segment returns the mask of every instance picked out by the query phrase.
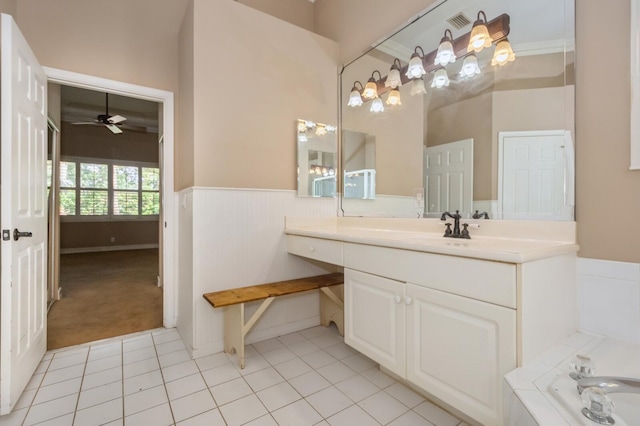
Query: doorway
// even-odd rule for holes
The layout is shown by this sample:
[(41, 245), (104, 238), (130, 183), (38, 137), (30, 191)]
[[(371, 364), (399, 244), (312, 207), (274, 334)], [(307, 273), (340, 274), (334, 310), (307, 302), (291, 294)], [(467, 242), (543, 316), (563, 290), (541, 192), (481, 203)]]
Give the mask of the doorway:
[[(173, 189), (173, 93), (164, 91), (70, 72), (44, 67), (50, 83), (54, 83), (77, 90), (81, 89), (107, 93), (111, 96), (119, 96), (157, 103), (158, 109), (156, 114), (159, 130), (155, 137), (156, 146), (159, 152), (158, 157), (158, 168), (161, 169), (158, 198), (162, 200), (161, 207), (155, 227), (156, 235), (160, 234), (155, 247), (139, 246), (134, 248), (145, 250), (155, 250), (157, 273), (154, 277), (154, 286), (162, 286), (160, 317), (160, 325), (168, 328), (175, 327), (175, 301), (174, 274), (175, 268), (174, 259), (175, 195)], [(114, 244), (122, 242), (116, 235)], [(107, 173), (113, 173), (114, 163)], [(140, 173), (145, 165), (137, 166)], [(118, 114), (113, 109), (109, 114)], [(110, 234), (108, 243), (112, 243)], [(129, 227), (136, 225), (130, 222)], [(111, 252), (103, 251), (105, 255)], [(127, 257), (133, 257), (130, 252)], [(60, 227), (60, 220), (56, 223)], [(112, 180), (114, 175), (109, 175)]]

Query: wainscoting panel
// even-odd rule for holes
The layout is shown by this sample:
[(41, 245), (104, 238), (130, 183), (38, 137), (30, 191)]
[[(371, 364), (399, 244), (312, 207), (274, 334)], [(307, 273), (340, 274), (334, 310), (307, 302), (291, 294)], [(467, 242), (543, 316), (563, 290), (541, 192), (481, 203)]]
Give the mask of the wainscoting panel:
[(577, 265), (579, 321), (580, 329), (586, 331), (640, 344), (640, 264), (593, 259), (579, 258)]
[[(335, 269), (328, 265), (315, 264), (287, 253), (284, 232), (285, 216), (337, 216), (337, 200), (330, 198), (299, 198), (295, 191), (259, 190), (204, 188), (192, 188), (193, 206), (193, 352), (198, 355), (223, 350), (223, 310), (213, 309), (202, 297), (203, 293), (326, 273)], [(302, 329), (319, 324), (319, 296), (316, 292), (279, 298), (270, 307), (247, 337), (248, 342), (259, 340)], [(256, 308), (255, 304), (247, 308), (250, 316)], [(180, 286), (187, 284), (181, 281)], [(181, 260), (181, 268), (185, 266)]]

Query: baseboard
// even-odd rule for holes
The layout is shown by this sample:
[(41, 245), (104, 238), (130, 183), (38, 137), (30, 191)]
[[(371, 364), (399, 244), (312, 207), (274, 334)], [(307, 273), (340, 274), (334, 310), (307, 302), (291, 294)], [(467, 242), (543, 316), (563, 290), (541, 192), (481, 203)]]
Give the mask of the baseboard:
[(94, 252), (101, 252), (116, 251), (131, 250), (152, 249), (159, 248), (159, 244), (139, 244), (135, 245), (127, 245), (111, 246), (93, 247), (71, 248), (65, 248), (60, 250), (61, 255), (62, 254), (89, 253)]

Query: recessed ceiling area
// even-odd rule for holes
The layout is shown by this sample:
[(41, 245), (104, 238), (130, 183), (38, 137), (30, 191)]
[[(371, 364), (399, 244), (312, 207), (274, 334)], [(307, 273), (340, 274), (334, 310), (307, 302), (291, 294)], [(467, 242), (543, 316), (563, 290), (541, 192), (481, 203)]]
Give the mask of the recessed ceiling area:
[(101, 125), (98, 119), (98, 115), (121, 116), (127, 119), (118, 125), (124, 131), (133, 131), (153, 133), (158, 133), (159, 103), (113, 94), (108, 94), (108, 115), (107, 111), (107, 94), (104, 92), (68, 86), (61, 86), (61, 120), (72, 123), (86, 123), (96, 125)]

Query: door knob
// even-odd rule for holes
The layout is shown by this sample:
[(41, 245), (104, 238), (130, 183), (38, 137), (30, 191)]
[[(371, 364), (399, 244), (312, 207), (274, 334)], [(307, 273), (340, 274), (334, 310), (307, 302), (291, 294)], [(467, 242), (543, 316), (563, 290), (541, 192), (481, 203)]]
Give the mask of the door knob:
[(411, 304), (412, 300), (410, 297), (406, 296), (404, 301), (406, 305), (407, 305)]
[(402, 298), (398, 295), (395, 295), (394, 298), (395, 303), (400, 303), (401, 299)]
[(16, 228), (15, 228), (13, 233), (13, 237), (14, 241), (20, 240), (18, 239), (21, 237), (32, 237), (32, 232), (21, 232)]

